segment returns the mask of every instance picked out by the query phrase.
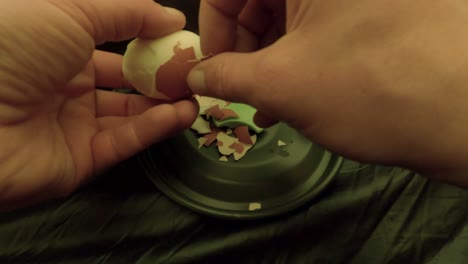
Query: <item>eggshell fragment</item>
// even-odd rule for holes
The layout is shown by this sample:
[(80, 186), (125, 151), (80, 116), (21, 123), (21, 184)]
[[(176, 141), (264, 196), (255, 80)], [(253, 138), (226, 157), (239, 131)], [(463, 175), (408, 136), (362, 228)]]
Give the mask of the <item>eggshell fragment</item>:
[(216, 134), (212, 133), (208, 133), (210, 134), (206, 134), (202, 137), (206, 139), (204, 143), (202, 144), (207, 147), (208, 147), (213, 143), (216, 141)]
[(257, 126), (254, 121), (254, 116), (257, 110), (249, 105), (241, 103), (228, 103), (227, 105), (221, 108), (225, 111), (233, 111), (230, 113), (234, 113), (238, 116), (235, 118), (226, 118), (229, 116), (225, 114), (225, 118), (222, 120), (213, 119), (214, 124), (219, 127), (225, 127), (234, 128), (241, 125), (245, 125), (249, 127), (249, 130), (256, 132), (257, 134), (261, 133), (264, 129)]
[(247, 144), (241, 143), (244, 147), (243, 151), (241, 153), (235, 152), (233, 154), (234, 158), (236, 161), (239, 160), (244, 157), (249, 150), (255, 145), (257, 139), (257, 135), (255, 134), (251, 136), (251, 140), (253, 144)]
[(206, 143), (208, 139), (205, 137), (201, 137), (199, 138), (198, 139), (198, 143), (199, 143), (198, 147), (199, 149)]
[(219, 105), (214, 105), (206, 110), (205, 113), (208, 117), (212, 117), (216, 119), (221, 120), (223, 118), (224, 114), (221, 109)]
[(199, 115), (193, 124), (192, 124), (191, 128), (196, 131), (197, 131), (198, 134), (206, 134), (211, 132), (211, 129), (210, 122), (209, 122), (202, 117), (200, 116)]
[(228, 156), (234, 153), (235, 151), (236, 150), (229, 147), (237, 141), (237, 139), (230, 136), (222, 132), (219, 132), (217, 136), (217, 141), (218, 151), (223, 155)]
[(243, 144), (239, 142), (234, 142), (236, 143), (231, 144), (229, 147), (235, 150), (235, 152), (241, 154), (244, 150), (244, 146)]
[(214, 142), (217, 140), (217, 136), (221, 131), (221, 129), (215, 127), (211, 127), (211, 132), (206, 134), (201, 137), (203, 137), (207, 139), (204, 144), (207, 148), (208, 147)]
[[(172, 99), (178, 99), (186, 97), (191, 93), (186, 83), (186, 77), (190, 71), (198, 62), (196, 58), (194, 47), (190, 47), (185, 49), (180, 48), (180, 41), (174, 47), (174, 56), (168, 61), (160, 66), (158, 70), (156, 71), (155, 84), (156, 89), (161, 93)], [(185, 89), (178, 89), (182, 87)]]
[(197, 101), (199, 105), (199, 113), (200, 115), (204, 115), (207, 109), (213, 106), (218, 105), (219, 105), (220, 108), (224, 108), (227, 104), (227, 102), (223, 100), (206, 96), (194, 95), (194, 97)]
[(241, 143), (248, 144), (252, 145), (253, 143), (251, 140), (249, 132), (247, 126), (239, 126), (234, 129), (234, 133)]
[(281, 147), (282, 146), (286, 146), (287, 145), (284, 141), (280, 140), (277, 141), (277, 146)]
[(252, 144), (252, 146), (256, 144), (257, 140), (257, 135), (255, 134), (250, 137), (252, 142), (251, 146)]
[(253, 211), (260, 210), (262, 208), (262, 204), (261, 203), (253, 202), (255, 203), (250, 203), (248, 207), (249, 207), (248, 209), (249, 211)]
[(190, 96), (191, 93), (186, 82), (186, 77), (191, 68), (197, 64), (203, 57), (200, 47), (200, 40), (197, 34), (185, 30), (181, 30), (161, 38), (155, 39), (143, 39), (137, 38), (130, 42), (124, 55), (122, 69), (123, 74), (125, 78), (136, 90), (149, 97), (167, 100), (175, 100)]
[[(197, 95), (193, 95), (200, 107), (199, 115), (196, 122), (192, 125), (192, 129), (196, 131), (202, 137), (198, 138), (199, 148), (203, 146), (210, 147), (214, 142), (217, 149), (221, 156), (220, 161), (228, 161), (228, 158), (231, 154), (236, 162), (237, 161), (244, 157), (249, 150), (253, 147), (257, 140), (257, 134), (250, 136), (250, 126), (240, 122), (235, 126), (217, 126), (218, 119), (239, 120), (243, 118), (243, 117), (235, 111), (240, 109), (243, 114), (247, 113), (247, 116), (251, 116), (251, 110), (237, 104), (236, 110), (227, 108), (234, 104), (220, 99)], [(202, 123), (207, 133), (205, 134), (200, 133), (201, 130), (198, 123)], [(207, 123), (211, 124), (209, 128), (211, 131), (208, 132)]]
[(225, 120), (231, 118), (239, 118), (239, 115), (234, 111), (230, 109), (223, 109), (221, 110), (223, 115), (222, 115), (221, 119), (218, 120)]

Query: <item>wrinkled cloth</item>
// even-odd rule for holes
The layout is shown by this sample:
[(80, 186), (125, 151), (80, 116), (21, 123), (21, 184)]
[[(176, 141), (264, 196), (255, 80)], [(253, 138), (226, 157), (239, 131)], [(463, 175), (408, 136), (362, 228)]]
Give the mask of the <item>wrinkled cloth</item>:
[(0, 263), (240, 263), (468, 263), (468, 190), (429, 181), (409, 171), (391, 167), (369, 166), (346, 173), (347, 168), (361, 166), (346, 160), (341, 171), (324, 193), (299, 210), (270, 219), (237, 222), (200, 215), (175, 203), (159, 192), (146, 176), (136, 157), (114, 168), (69, 198), (0, 215)]

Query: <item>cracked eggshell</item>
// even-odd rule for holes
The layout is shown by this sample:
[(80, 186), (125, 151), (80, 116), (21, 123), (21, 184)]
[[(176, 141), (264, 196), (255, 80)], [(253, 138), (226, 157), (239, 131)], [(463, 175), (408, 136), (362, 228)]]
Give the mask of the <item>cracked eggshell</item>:
[(166, 36), (153, 40), (136, 38), (130, 42), (124, 55), (122, 69), (125, 79), (137, 90), (148, 97), (166, 100), (176, 100), (188, 97), (191, 93), (186, 82), (186, 77), (191, 68), (197, 64), (203, 57), (200, 46), (200, 40), (198, 35), (190, 31), (182, 30)]

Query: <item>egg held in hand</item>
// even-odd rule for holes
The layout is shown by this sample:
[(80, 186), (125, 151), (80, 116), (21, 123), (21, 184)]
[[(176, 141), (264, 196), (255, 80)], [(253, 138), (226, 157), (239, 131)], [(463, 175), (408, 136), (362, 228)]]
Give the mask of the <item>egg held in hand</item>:
[(122, 69), (124, 77), (135, 89), (146, 96), (153, 98), (173, 101), (185, 98), (190, 96), (191, 92), (186, 82), (186, 78), (189, 72), (203, 57), (201, 52), (199, 36), (193, 32), (182, 30), (157, 39), (144, 39), (136, 38), (130, 42), (124, 55)]

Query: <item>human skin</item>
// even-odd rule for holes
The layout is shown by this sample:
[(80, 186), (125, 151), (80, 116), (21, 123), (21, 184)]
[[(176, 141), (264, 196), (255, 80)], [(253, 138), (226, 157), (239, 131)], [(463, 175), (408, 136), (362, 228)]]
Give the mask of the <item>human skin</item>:
[(150, 145), (173, 135), (191, 125), (197, 114), (197, 106), (191, 101), (184, 100), (173, 104), (159, 102), (138, 95), (122, 94), (96, 89), (96, 87), (125, 88), (125, 82), (121, 74), (122, 56), (95, 50), (95, 46), (106, 41), (119, 41), (134, 37), (157, 38), (183, 28), (186, 18), (178, 11), (166, 9), (150, 0), (48, 0), (39, 1), (19, 0), (0, 2), (0, 33), (0, 147), (0, 210), (6, 210), (69, 194), (82, 184), (104, 169), (137, 153)]
[(201, 0), (200, 31), (203, 52), (207, 55), (216, 55), (194, 68), (187, 78), (192, 92), (250, 104), (258, 109), (257, 122), (265, 126), (271, 125), (276, 120), (287, 122), (317, 144), (348, 158), (381, 164), (401, 166), (414, 170), (425, 176), (468, 188), (468, 73), (468, 39), (465, 28), (468, 23), (468, 6), (464, 0), (443, 1), (335, 0), (326, 1), (304, 0)]

